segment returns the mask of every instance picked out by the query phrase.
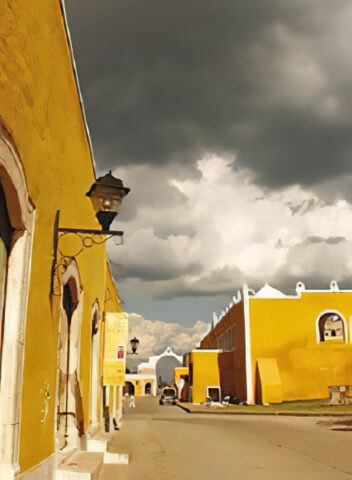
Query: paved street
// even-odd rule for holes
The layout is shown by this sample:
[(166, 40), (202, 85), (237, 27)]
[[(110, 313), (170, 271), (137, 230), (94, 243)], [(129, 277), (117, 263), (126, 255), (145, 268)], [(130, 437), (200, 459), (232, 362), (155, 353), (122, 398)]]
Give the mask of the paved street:
[[(352, 432), (343, 427), (341, 419), (296, 417), (240, 416), (200, 414), (192, 415), (175, 406), (159, 406), (156, 398), (136, 398), (136, 409), (126, 409), (122, 429), (114, 435), (111, 449), (120, 452), (130, 451), (131, 457), (130, 464), (118, 466), (104, 465), (100, 480), (213, 480), (222, 479), (255, 480), (259, 479), (282, 480), (318, 480), (347, 479), (352, 477)], [(337, 422), (335, 425), (328, 425), (329, 421)]]

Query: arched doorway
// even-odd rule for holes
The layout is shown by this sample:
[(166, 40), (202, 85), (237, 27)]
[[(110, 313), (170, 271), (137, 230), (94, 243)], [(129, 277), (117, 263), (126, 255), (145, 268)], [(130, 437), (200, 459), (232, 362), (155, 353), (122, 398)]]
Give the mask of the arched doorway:
[(151, 393), (151, 388), (152, 386), (150, 382), (147, 382), (145, 386), (145, 395), (150, 395)]
[(170, 355), (164, 355), (157, 361), (156, 366), (156, 378), (157, 376), (159, 386), (162, 384), (172, 384), (174, 380), (174, 371), (175, 367), (181, 366), (181, 362), (174, 356)]
[(90, 393), (90, 420), (92, 429), (100, 423), (99, 420), (98, 408), (101, 398), (101, 392), (99, 392), (99, 382), (100, 360), (100, 313), (98, 301), (96, 301), (93, 307), (91, 317), (91, 376), (90, 380), (91, 384)]
[(19, 434), (21, 418), (21, 401), (23, 377), (24, 342), (30, 267), (34, 218), (34, 207), (29, 198), (24, 172), (14, 144), (8, 132), (0, 124), (0, 194), (1, 216), (0, 265), (0, 350), (1, 357), (0, 384), (0, 436), (1, 440), (0, 459), (0, 478), (9, 478), (19, 462)]
[(130, 396), (134, 395), (135, 393), (135, 387), (133, 383), (131, 382), (126, 382), (127, 392), (129, 395)]
[(6, 290), (6, 284), (8, 264), (9, 255), (13, 236), (13, 228), (9, 216), (5, 193), (1, 181), (0, 182), (0, 325), (0, 365), (2, 362), (2, 346), (4, 323), (4, 313)]
[(59, 337), (59, 361), (57, 407), (57, 442), (59, 449), (68, 448), (77, 448), (79, 445), (79, 438), (84, 432), (84, 423), (82, 401), (80, 389), (79, 367), (80, 351), (81, 321), (82, 295), (82, 289), (76, 262), (73, 259), (67, 267), (62, 277), (62, 294), (60, 314)]

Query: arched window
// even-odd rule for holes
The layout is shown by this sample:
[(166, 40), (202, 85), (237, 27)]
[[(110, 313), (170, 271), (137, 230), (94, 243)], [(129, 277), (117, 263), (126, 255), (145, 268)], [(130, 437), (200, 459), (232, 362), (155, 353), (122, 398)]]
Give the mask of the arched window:
[(341, 315), (335, 312), (326, 312), (320, 316), (318, 323), (319, 337), (319, 342), (326, 342), (332, 340), (340, 340), (345, 341), (346, 336), (345, 329), (345, 325), (344, 320)]

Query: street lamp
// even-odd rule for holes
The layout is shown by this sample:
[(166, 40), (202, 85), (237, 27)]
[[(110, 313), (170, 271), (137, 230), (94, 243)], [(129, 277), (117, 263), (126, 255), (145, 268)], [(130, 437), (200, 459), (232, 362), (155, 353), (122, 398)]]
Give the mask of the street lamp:
[(98, 220), (101, 225), (103, 230), (108, 231), (112, 222), (117, 215), (120, 206), (123, 199), (130, 191), (130, 189), (123, 186), (123, 182), (119, 179), (112, 176), (111, 171), (102, 177), (99, 177), (89, 190), (86, 195), (90, 198)]
[(136, 337), (135, 337), (130, 340), (131, 347), (132, 353), (133, 354), (137, 354), (137, 349), (140, 342), (139, 341)]
[[(124, 186), (122, 180), (117, 178), (112, 175), (110, 170), (107, 174), (97, 179), (86, 194), (90, 199), (98, 220), (102, 228), (101, 230), (91, 229), (63, 228), (59, 226), (60, 216), (60, 209), (56, 213), (54, 229), (53, 262), (51, 276), (51, 293), (53, 293), (54, 287), (54, 278), (57, 267), (57, 258), (59, 238), (69, 234), (75, 234), (80, 238), (82, 245), (81, 249), (73, 256), (69, 258), (76, 258), (84, 249), (92, 247), (95, 244), (100, 244), (104, 243), (110, 238), (114, 236), (123, 237), (123, 231), (118, 231), (110, 230), (110, 226), (117, 214), (123, 199), (131, 190)], [(104, 236), (103, 240), (100, 236)]]

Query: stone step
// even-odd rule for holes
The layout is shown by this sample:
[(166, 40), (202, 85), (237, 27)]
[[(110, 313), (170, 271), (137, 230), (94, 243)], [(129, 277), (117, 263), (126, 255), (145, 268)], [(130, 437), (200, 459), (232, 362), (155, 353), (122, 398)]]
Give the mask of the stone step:
[(103, 465), (104, 459), (104, 453), (86, 452), (81, 452), (74, 455), (68, 459), (67, 463), (61, 463), (56, 472), (56, 480), (98, 480), (100, 471)]
[(104, 464), (128, 464), (129, 462), (129, 454), (127, 453), (123, 453), (105, 452), (104, 455)]
[(89, 437), (90, 436), (87, 437), (86, 444), (86, 450), (90, 452), (105, 452), (107, 451), (108, 443), (110, 442), (111, 438), (111, 434), (105, 432), (99, 431), (93, 435)]

